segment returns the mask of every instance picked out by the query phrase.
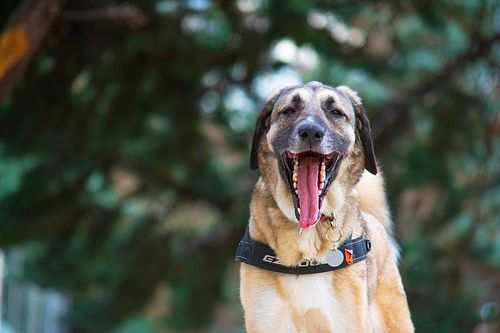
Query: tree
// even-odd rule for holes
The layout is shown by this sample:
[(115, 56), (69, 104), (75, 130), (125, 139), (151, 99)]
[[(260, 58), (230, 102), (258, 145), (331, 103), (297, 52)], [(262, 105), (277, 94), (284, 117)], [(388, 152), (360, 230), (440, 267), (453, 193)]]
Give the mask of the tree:
[[(70, 296), (72, 303), (68, 319), (72, 326), (87, 332), (110, 332), (145, 310), (159, 290), (167, 290), (168, 316), (158, 325), (178, 329), (206, 327), (211, 322), (215, 305), (237, 304), (235, 250), (246, 224), (249, 190), (257, 176), (248, 170), (248, 145), (258, 108), (275, 85), (315, 79), (332, 85), (348, 84), (361, 93), (370, 115), (375, 136), (375, 149), (385, 171), (403, 255), (401, 266), (417, 331), (432, 332), (467, 332), (498, 317), (495, 271), (499, 266), (498, 233), (500, 134), (498, 5), (493, 1), (414, 2), (270, 1), (133, 1), (116, 5), (109, 1), (70, 1), (56, 12), (40, 47), (29, 49), (35, 55), (25, 73), (7, 81), (17, 88), (0, 103), (0, 246), (7, 248), (20, 245), (27, 255), (25, 278), (42, 286), (59, 288)], [(4, 26), (3, 39), (19, 17), (15, 10), (33, 2), (3, 1), (1, 12), (14, 15)]]

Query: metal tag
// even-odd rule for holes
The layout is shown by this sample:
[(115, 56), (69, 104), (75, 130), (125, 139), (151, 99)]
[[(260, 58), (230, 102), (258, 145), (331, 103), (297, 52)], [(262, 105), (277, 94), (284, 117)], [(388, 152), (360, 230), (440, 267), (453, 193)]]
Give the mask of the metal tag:
[(340, 250), (336, 249), (332, 249), (326, 256), (326, 263), (332, 267), (336, 267), (340, 266), (343, 262), (344, 256), (342, 252)]

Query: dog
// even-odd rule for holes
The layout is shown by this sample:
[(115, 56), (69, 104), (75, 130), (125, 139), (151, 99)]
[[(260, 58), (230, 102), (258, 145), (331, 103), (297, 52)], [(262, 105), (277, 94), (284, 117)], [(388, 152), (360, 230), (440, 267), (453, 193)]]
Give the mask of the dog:
[(237, 259), (242, 261), (240, 269), (240, 296), (247, 332), (316, 332), (415, 332), (398, 267), (398, 248), (393, 238), (391, 220), (384, 189), (383, 179), (375, 158), (369, 122), (359, 95), (347, 86), (332, 87), (318, 82), (311, 82), (306, 84), (284, 88), (269, 99), (257, 119), (251, 150), (250, 167), (261, 172), (251, 195), (249, 223), (247, 233), (239, 245)]

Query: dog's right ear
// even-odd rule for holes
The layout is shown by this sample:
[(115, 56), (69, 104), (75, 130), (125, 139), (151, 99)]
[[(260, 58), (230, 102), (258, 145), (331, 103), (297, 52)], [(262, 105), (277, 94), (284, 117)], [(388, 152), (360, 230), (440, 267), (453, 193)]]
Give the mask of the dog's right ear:
[(261, 137), (269, 131), (270, 125), (270, 116), (274, 107), (275, 102), (285, 89), (282, 89), (268, 100), (264, 106), (258, 118), (257, 117), (256, 125), (253, 137), (250, 158), (250, 166), (251, 170), (256, 170), (259, 168), (258, 163), (258, 151), (260, 143)]

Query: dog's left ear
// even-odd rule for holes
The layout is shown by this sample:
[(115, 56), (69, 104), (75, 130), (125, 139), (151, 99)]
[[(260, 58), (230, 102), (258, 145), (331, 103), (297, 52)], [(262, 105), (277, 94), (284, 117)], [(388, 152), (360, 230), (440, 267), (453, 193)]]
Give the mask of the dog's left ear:
[(252, 141), (251, 153), (250, 158), (250, 166), (251, 170), (256, 170), (259, 168), (258, 163), (258, 151), (260, 143), (261, 137), (269, 131), (270, 125), (270, 116), (274, 107), (274, 105), (279, 96), (286, 90), (286, 87), (275, 94), (267, 101), (262, 110), (258, 118), (257, 117), (256, 125)]
[(373, 174), (377, 174), (377, 166), (374, 151), (369, 120), (368, 119), (364, 107), (362, 106), (361, 99), (355, 91), (346, 86), (340, 86), (336, 88), (336, 89), (345, 94), (351, 101), (353, 105), (356, 117), (356, 129), (362, 144), (364, 152), (365, 158), (365, 167), (369, 172)]

